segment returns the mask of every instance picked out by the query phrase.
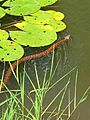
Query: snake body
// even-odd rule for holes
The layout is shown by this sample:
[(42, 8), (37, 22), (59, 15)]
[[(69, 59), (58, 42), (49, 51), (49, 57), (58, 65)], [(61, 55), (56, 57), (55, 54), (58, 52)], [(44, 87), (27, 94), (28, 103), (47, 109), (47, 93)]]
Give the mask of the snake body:
[(19, 66), (19, 64), (24, 62), (28, 60), (34, 59), (35, 58), (39, 58), (46, 55), (50, 53), (54, 50), (59, 46), (62, 45), (60, 44), (68, 40), (69, 40), (70, 36), (71, 35), (68, 35), (66, 36), (60, 40), (56, 42), (47, 49), (46, 50), (39, 53), (34, 54), (22, 57), (22, 58), (12, 63), (12, 68), (11, 70), (11, 68), (10, 66), (5, 75), (5, 77), (3, 82), (4, 84), (1, 85), (3, 86), (0, 86), (2, 91), (3, 87), (4, 89), (4, 85), (5, 83), (6, 86), (12, 74), (12, 70), (13, 69), (14, 71), (16, 68), (18, 63)]

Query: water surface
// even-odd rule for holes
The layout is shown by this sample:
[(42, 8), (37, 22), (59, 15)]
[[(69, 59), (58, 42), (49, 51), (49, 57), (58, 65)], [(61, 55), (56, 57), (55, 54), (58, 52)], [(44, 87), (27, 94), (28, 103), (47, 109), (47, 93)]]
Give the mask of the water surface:
[[(65, 14), (65, 18), (64, 21), (67, 25), (67, 29), (59, 34), (59, 37), (63, 37), (65, 34), (69, 34), (71, 35), (71, 39), (67, 42), (63, 44), (55, 51), (55, 55), (54, 66), (56, 65), (59, 59), (60, 59), (60, 62), (57, 69), (56, 73), (52, 82), (53, 83), (54, 82), (62, 76), (68, 71), (72, 69), (73, 67), (77, 66), (78, 70), (79, 70), (78, 81), (77, 93), (78, 97), (77, 96), (78, 100), (79, 100), (81, 96), (90, 84), (90, 39), (89, 41), (90, 35), (90, 1), (88, 0), (83, 0), (81, 1), (77, 0), (71, 1), (73, 0), (60, 0), (60, 1), (56, 3), (53, 7), (49, 7), (49, 9), (55, 9), (55, 10), (63, 12)], [(33, 80), (35, 80), (35, 75), (33, 64), (36, 63), (38, 71), (42, 83), (42, 79), (44, 75), (46, 67), (48, 68), (48, 72), (50, 70), (50, 66), (52, 57), (52, 54), (51, 54), (49, 55), (48, 55), (39, 59), (29, 61), (26, 63), (27, 69), (26, 69), (28, 73)], [(72, 115), (71, 120), (77, 120), (77, 115), (79, 118), (78, 120), (90, 120), (90, 97), (88, 97), (87, 101), (82, 104), (76, 111), (75, 114)], [(45, 102), (44, 104), (47, 105), (50, 101), (64, 85), (67, 82), (68, 78), (65, 79), (65, 80), (56, 86), (49, 93), (46, 97)], [(8, 84), (9, 88), (13, 89), (18, 88), (18, 86), (14, 80), (14, 78), (11, 78), (11, 80)], [(71, 86), (72, 92), (73, 92), (75, 79), (75, 72), (70, 76), (71, 78)], [(28, 91), (31, 89), (26, 79), (25, 83)], [(53, 109), (57, 104), (59, 102), (61, 98), (59, 97), (57, 101), (55, 103), (51, 108)], [(27, 54), (32, 51), (33, 53), (33, 49), (31, 49), (25, 54)], [(63, 106), (66, 104), (67, 100), (68, 99), (66, 99)], [(20, 72), (22, 69), (22, 64), (20, 67)], [(71, 92), (71, 98), (73, 95), (73, 93), (72, 94)], [(34, 81), (34, 82), (35, 83), (37, 81)], [(29, 105), (28, 103), (27, 106)]]
[[(64, 12), (65, 16), (65, 20), (68, 26), (67, 30), (72, 37), (70, 52), (70, 66), (74, 66), (75, 65), (77, 66), (79, 70), (78, 83), (78, 96), (80, 97), (84, 91), (85, 91), (88, 86), (90, 86), (90, 6), (90, 1), (88, 0), (81, 0), (83, 1), (75, 0), (63, 0), (59, 2), (59, 7), (60, 11)], [(78, 108), (78, 112), (80, 115), (79, 120), (90, 120), (90, 94), (89, 97), (87, 101), (81, 105), (79, 109)], [(76, 119), (73, 116), (72, 120)], [(77, 113), (76, 115), (78, 115)]]

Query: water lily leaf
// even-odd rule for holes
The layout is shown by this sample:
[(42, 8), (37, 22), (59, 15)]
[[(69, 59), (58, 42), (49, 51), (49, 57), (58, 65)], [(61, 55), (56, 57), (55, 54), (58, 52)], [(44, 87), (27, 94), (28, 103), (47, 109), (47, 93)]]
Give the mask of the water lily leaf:
[(32, 47), (35, 47), (46, 46), (52, 43), (57, 39), (57, 35), (54, 29), (49, 25), (44, 26), (42, 25), (28, 24), (25, 22), (24, 21), (25, 25), (21, 27), (19, 28), (21, 28), (25, 31), (10, 31), (10, 36), (12, 39), (13, 40), (16, 42), (20, 43), (19, 44), (27, 46), (28, 45)]
[(37, 12), (40, 8), (40, 4), (35, 0), (11, 0), (13, 1), (10, 0), (6, 1), (3, 5), (3, 6), (7, 6), (11, 8), (6, 9), (5, 12), (11, 15), (21, 16), (26, 15)]
[(30, 15), (32, 16), (24, 16), (24, 20), (30, 23), (37, 24), (51, 24), (49, 23), (54, 21), (52, 17), (47, 13), (45, 11), (39, 10), (39, 11), (33, 14)]
[(24, 53), (24, 50), (23, 49), (19, 44), (9, 40), (4, 40), (0, 41), (0, 61), (14, 61), (22, 57)]
[(5, 6), (10, 7), (4, 11), (7, 11), (5, 12), (11, 15), (15, 15), (19, 16), (31, 14), (36, 12), (41, 8), (39, 7), (50, 5), (56, 2), (58, 0), (9, 0), (5, 2), (4, 2), (3, 6)]
[(58, 12), (53, 10), (49, 10), (45, 11), (45, 12), (51, 15), (56, 21), (60, 21), (60, 20), (64, 19), (64, 14), (62, 12)]
[(5, 16), (6, 13), (5, 13), (4, 9), (0, 7), (0, 17), (1, 19), (4, 15)]
[[(24, 20), (31, 24), (36, 24), (49, 25), (52, 27), (53, 27), (53, 29), (57, 32), (64, 30), (66, 27), (65, 23), (64, 23), (61, 21), (59, 20), (62, 19), (63, 19), (64, 15), (61, 15), (61, 19), (60, 16), (60, 14), (58, 18), (56, 18), (56, 13), (57, 15), (60, 13), (58, 13), (54, 11), (53, 11), (55, 15), (52, 15), (52, 13), (49, 13), (46, 11), (39, 10), (39, 11), (33, 14), (30, 15), (32, 16), (24, 16)], [(21, 23), (15, 25), (17, 28), (19, 24), (23, 24)]]
[(4, 31), (6, 30), (1, 30), (0, 28), (0, 42), (2, 40), (6, 40), (9, 36), (8, 32)]
[(52, 5), (53, 4), (57, 1), (59, 0), (37, 0), (40, 4), (42, 6)]
[(56, 31), (57, 32), (64, 31), (62, 30), (66, 29), (66, 26), (64, 22), (60, 21), (59, 22), (53, 23), (51, 23), (51, 27), (52, 25), (53, 27)]

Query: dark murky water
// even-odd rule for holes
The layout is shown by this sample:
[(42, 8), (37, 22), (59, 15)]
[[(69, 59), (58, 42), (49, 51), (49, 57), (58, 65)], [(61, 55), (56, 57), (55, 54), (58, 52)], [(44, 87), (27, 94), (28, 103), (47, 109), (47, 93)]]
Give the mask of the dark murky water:
[[(55, 55), (54, 66), (56, 65), (59, 59), (60, 59), (60, 63), (58, 66), (57, 71), (52, 82), (53, 82), (59, 78), (63, 75), (68, 71), (74, 67), (77, 66), (78, 70), (79, 70), (78, 81), (78, 85), (77, 89), (78, 93), (78, 99), (80, 98), (83, 93), (87, 88), (90, 84), (90, 51), (90, 40), (89, 42), (90, 34), (90, 25), (89, 21), (90, 17), (90, 1), (88, 0), (84, 0), (80, 1), (76, 0), (72, 1), (72, 0), (62, 0), (56, 4), (52, 7), (49, 9), (54, 9), (62, 12), (65, 14), (65, 18), (64, 21), (67, 25), (67, 29), (64, 32), (60, 33), (61, 38), (62, 37), (66, 34), (70, 34), (71, 36), (71, 40), (66, 43), (63, 44), (56, 50)], [(42, 58), (35, 60), (28, 61), (26, 64), (27, 68), (26, 70), (33, 80), (35, 79), (33, 64), (34, 63), (36, 63), (40, 78), (41, 79), (43, 78), (46, 67), (48, 68), (48, 72), (50, 70), (50, 66), (51, 62), (52, 54), (51, 54)], [(90, 120), (90, 97), (89, 97), (86, 102), (85, 102), (76, 110), (75, 114), (72, 115), (71, 120), (77, 120), (77, 115), (79, 118), (78, 120)], [(45, 105), (47, 105), (53, 97), (63, 86), (67, 81), (69, 79), (67, 78), (63, 81), (64, 82), (59, 84), (51, 91), (49, 93), (46, 97), (45, 101)], [(75, 73), (76, 72), (72, 73), (71, 80), (71, 89), (73, 90), (74, 85)], [(16, 83), (13, 83), (13, 77), (10, 82), (8, 84), (9, 87), (12, 88), (16, 86)], [(26, 79), (26, 82), (27, 90), (29, 90), (31, 89)], [(60, 96), (57, 101), (55, 103), (52, 108), (56, 106), (57, 106), (57, 102), (59, 102), (60, 98)], [(28, 50), (28, 52), (32, 51), (34, 50)], [(20, 69), (22, 69), (22, 65), (21, 64)], [(71, 98), (73, 95), (73, 93), (71, 93)], [(65, 102), (68, 100), (66, 100), (65, 99), (64, 104), (66, 104)], [(10, 85), (15, 84), (12, 86)]]
[[(70, 49), (70, 61), (69, 65), (72, 66), (77, 66), (79, 70), (78, 81), (78, 97), (80, 97), (87, 87), (90, 86), (90, 20), (90, 9), (89, 4), (90, 6), (90, 1), (88, 0), (81, 0), (83, 1), (75, 0), (63, 0), (59, 2), (60, 8), (59, 6), (60, 11), (61, 11), (66, 15), (65, 20), (67, 24), (68, 25), (67, 30), (72, 37), (72, 41), (70, 41), (71, 46)], [(87, 101), (80, 106), (81, 107), (77, 110), (80, 115), (79, 120), (90, 120), (90, 94), (89, 97)], [(76, 120), (73, 116), (72, 119), (72, 120)], [(76, 116), (78, 115), (76, 112)]]

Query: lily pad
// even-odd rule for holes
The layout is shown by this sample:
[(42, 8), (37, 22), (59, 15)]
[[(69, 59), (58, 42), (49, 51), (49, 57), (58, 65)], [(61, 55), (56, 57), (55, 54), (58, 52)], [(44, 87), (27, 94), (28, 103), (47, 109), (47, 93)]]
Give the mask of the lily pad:
[(10, 36), (12, 39), (13, 40), (16, 42), (17, 42), (22, 45), (26, 46), (28, 45), (32, 47), (37, 47), (50, 45), (52, 43), (57, 39), (57, 35), (54, 29), (49, 25), (44, 26), (42, 25), (28, 24), (25, 22), (25, 25), (19, 28), (21, 28), (25, 31), (10, 31)]
[(37, 0), (40, 4), (42, 6), (52, 5), (53, 4), (57, 1), (59, 0)]
[(4, 9), (0, 7), (0, 17), (1, 19), (4, 15), (5, 16), (6, 13), (5, 13)]
[(0, 42), (0, 61), (14, 61), (21, 58), (23, 56), (24, 52), (23, 48), (17, 43), (14, 42), (9, 40), (3, 40), (1, 41)]
[(56, 21), (60, 21), (60, 20), (64, 19), (64, 14), (62, 12), (58, 12), (53, 10), (49, 10), (45, 11), (45, 12), (51, 15)]
[(0, 28), (0, 42), (2, 40), (6, 40), (9, 36), (8, 32), (4, 31), (6, 30), (1, 30)]
[(19, 16), (31, 14), (37, 12), (41, 7), (53, 4), (58, 0), (7, 0), (9, 1), (5, 1), (3, 4), (3, 6), (5, 6), (10, 7), (5, 10), (6, 12), (7, 13), (11, 15), (14, 15)]
[[(39, 10), (39, 11), (33, 14), (30, 15), (32, 16), (24, 16), (24, 20), (31, 24), (35, 24), (50, 25), (52, 28), (53, 26), (53, 29), (57, 32), (59, 32), (65, 29), (66, 27), (65, 23), (59, 20), (61, 19), (65, 18), (64, 17), (63, 13), (61, 16), (61, 13), (53, 11), (48, 12), (46, 11)], [(14, 26), (18, 27), (19, 24), (23, 24), (21, 23), (19, 23)], [(54, 13), (54, 15), (51, 14)], [(58, 15), (59, 13), (59, 17)]]
[(21, 16), (26, 15), (37, 12), (40, 8), (40, 6), (39, 2), (38, 2), (35, 0), (11, 0), (13, 1), (9, 0), (7, 1), (2, 5), (5, 6), (11, 7), (7, 9), (6, 8), (5, 12), (11, 15)]

